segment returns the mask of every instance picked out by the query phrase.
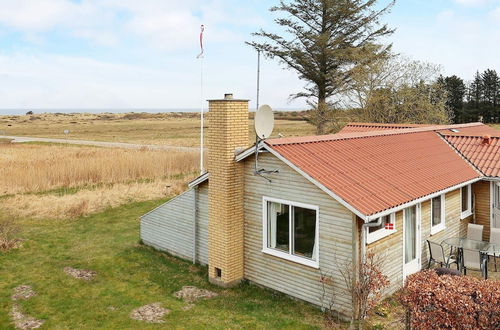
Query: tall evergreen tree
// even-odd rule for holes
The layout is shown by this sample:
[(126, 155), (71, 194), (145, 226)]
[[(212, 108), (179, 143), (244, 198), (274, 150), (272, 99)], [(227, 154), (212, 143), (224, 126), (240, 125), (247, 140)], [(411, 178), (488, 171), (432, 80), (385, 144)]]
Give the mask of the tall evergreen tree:
[(485, 121), (489, 123), (492, 122), (496, 122), (496, 112), (498, 111), (498, 107), (500, 99), (499, 91), (500, 83), (500, 78), (495, 70), (488, 69), (483, 72), (481, 76), (482, 80), (483, 96), (483, 100), (481, 110), (482, 115)]
[(466, 92), (466, 86), (464, 82), (459, 76), (453, 75), (454, 76), (444, 77), (442, 76), (438, 78), (438, 84), (441, 84), (445, 89), (447, 93), (447, 97), (446, 106), (453, 112), (454, 122), (457, 123), (462, 123), (466, 121), (464, 114), (464, 103)]
[(323, 134), (327, 132), (327, 125), (332, 119), (332, 99), (337, 96), (348, 88), (353, 74), (381, 57), (386, 56), (391, 47), (378, 44), (379, 38), (392, 34), (393, 30), (386, 25), (380, 23), (381, 17), (388, 12), (395, 2), (391, 0), (387, 6), (378, 7), (377, 0), (296, 0), (286, 1), (282, 0), (279, 5), (270, 9), (271, 11), (283, 15), (275, 19), (276, 24), (285, 29), (282, 33), (278, 34), (262, 30), (252, 35), (263, 38), (263, 42), (251, 42), (247, 43), (271, 58), (278, 58), (283, 65), (296, 71), (301, 79), (307, 82), (305, 91), (297, 93), (292, 97), (305, 97), (314, 108), (311, 122), (316, 126), (318, 134)]
[(469, 83), (467, 94), (467, 100), (466, 111), (467, 117), (466, 121), (474, 121), (479, 120), (482, 115), (481, 110), (481, 106), (483, 98), (483, 84), (481, 75), (478, 70), (475, 75), (473, 81)]

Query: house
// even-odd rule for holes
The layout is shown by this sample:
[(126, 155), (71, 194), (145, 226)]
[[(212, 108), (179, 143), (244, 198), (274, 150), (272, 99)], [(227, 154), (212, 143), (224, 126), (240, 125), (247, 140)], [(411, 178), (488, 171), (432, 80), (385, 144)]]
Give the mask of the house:
[(481, 123), (450, 125), (393, 125), (362, 123), (350, 123), (339, 134), (316, 136), (276, 138), (266, 140), (253, 147), (248, 147), (248, 100), (234, 100), (230, 94), (222, 100), (209, 100), (208, 171), (190, 183), (187, 191), (143, 216), (141, 220), (141, 237), (144, 243), (178, 256), (207, 265), (210, 282), (226, 287), (234, 285), (244, 279), (318, 305), (322, 304), (323, 289), (319, 279), (322, 274), (329, 274), (334, 280), (331, 289), (336, 293), (335, 308), (348, 316), (352, 306), (351, 298), (342, 291), (344, 286), (339, 269), (340, 263), (359, 262), (369, 251), (386, 255), (382, 270), (391, 282), (388, 294), (402, 286), (405, 277), (425, 267), (428, 260), (427, 239), (439, 242), (448, 237), (465, 235), (467, 224), (473, 222), (486, 226), (483, 239), (488, 240), (490, 227), (500, 227), (500, 133)]

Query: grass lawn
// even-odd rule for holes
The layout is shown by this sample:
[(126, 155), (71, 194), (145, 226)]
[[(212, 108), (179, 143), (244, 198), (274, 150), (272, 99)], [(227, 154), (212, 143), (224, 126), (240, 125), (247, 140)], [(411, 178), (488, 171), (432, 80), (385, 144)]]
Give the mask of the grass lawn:
[[(28, 300), (18, 302), (24, 313), (45, 321), (42, 328), (70, 329), (81, 328), (89, 329), (104, 328), (108, 329), (190, 328), (320, 328), (323, 324), (323, 317), (319, 310), (305, 303), (293, 300), (283, 295), (247, 284), (243, 284), (231, 290), (218, 288), (208, 283), (205, 267), (194, 266), (190, 263), (154, 250), (138, 243), (139, 231), (138, 217), (164, 201), (150, 201), (130, 204), (76, 220), (46, 221), (23, 220), (21, 224), (23, 229), (22, 237), (26, 239), (22, 248), (0, 255), (0, 329), (13, 329), (9, 314), (13, 304), (10, 298), (15, 287), (24, 284), (31, 285), (38, 295)], [(172, 311), (165, 316), (165, 324), (148, 324), (130, 319), (129, 314), (135, 308), (157, 302)], [(198, 301), (192, 309), (184, 311), (185, 303), (172, 295), (186, 285), (193, 285), (217, 292), (219, 297)], [(97, 272), (96, 278), (89, 282), (75, 279), (62, 272), (66, 266), (93, 270)]]

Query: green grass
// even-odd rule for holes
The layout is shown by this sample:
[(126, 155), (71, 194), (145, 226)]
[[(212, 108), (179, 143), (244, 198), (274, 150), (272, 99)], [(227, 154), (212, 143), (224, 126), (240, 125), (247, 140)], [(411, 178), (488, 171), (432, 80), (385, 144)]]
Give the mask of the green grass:
[[(89, 329), (104, 328), (108, 329), (199, 328), (318, 328), (322, 326), (322, 313), (311, 305), (293, 300), (283, 295), (247, 284), (231, 289), (222, 289), (208, 284), (206, 269), (139, 244), (139, 224), (138, 217), (164, 201), (147, 201), (128, 205), (76, 220), (57, 221), (53, 220), (35, 221), (27, 219), (20, 222), (23, 228), (22, 236), (26, 239), (22, 248), (0, 255), (0, 329), (14, 328), (8, 316), (13, 303), (10, 299), (13, 288), (22, 284), (32, 285), (38, 295), (19, 303), (26, 314), (45, 321), (43, 328), (70, 329)], [(158, 301), (172, 312), (164, 318), (166, 323), (158, 325), (148, 324), (130, 319), (129, 314), (135, 308)], [(187, 311), (181, 309), (187, 304), (172, 295), (184, 285), (193, 285), (219, 292), (219, 297), (197, 302), (193, 308)], [(97, 272), (97, 277), (90, 283), (71, 278), (63, 272), (64, 266), (91, 269)]]

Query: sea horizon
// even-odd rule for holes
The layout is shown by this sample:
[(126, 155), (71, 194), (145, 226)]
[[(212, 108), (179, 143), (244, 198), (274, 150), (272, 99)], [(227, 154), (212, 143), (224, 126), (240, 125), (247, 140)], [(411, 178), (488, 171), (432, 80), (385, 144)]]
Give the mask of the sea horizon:
[[(95, 114), (102, 113), (174, 113), (178, 112), (183, 113), (193, 113), (200, 112), (200, 108), (0, 108), (0, 115), (24, 115), (31, 110), (33, 114), (54, 113), (61, 113), (68, 114), (87, 113)], [(304, 108), (275, 108), (274, 111), (300, 111), (305, 110)], [(255, 111), (256, 109), (252, 108), (248, 111)], [(208, 112), (207, 107), (203, 111)]]

